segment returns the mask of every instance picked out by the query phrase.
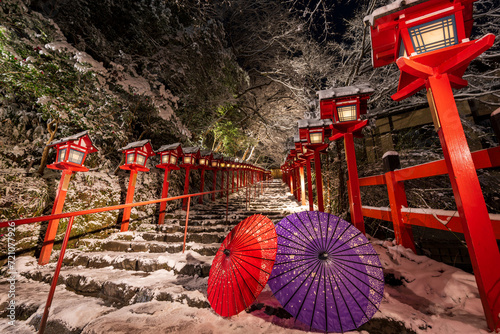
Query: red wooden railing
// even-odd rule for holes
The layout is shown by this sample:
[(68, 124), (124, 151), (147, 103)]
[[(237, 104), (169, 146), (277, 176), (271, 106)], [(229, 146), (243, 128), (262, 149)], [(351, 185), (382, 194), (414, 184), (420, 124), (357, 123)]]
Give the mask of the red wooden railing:
[[(411, 225), (419, 226), (461, 233), (464, 233), (458, 213), (455, 211), (423, 208), (409, 208), (407, 204), (406, 195), (404, 188), (404, 181), (447, 174), (448, 171), (444, 160), (439, 160), (411, 167), (390, 171), (382, 175), (378, 175), (360, 178), (359, 183), (360, 187), (380, 185), (386, 185), (390, 204), (390, 208), (365, 206), (362, 206), (362, 210), (363, 216), (392, 222), (394, 226), (394, 230), (396, 242), (415, 251), (415, 247), (411, 233)], [(473, 152), (472, 156), (476, 170), (480, 169), (496, 167), (500, 167), (500, 146)], [(496, 239), (500, 239), (500, 214), (490, 214), (490, 217)]]
[[(211, 191), (172, 197), (155, 200), (98, 208), (57, 214), (12, 220), (0, 222), (0, 228), (11, 226), (13, 222), (16, 226), (46, 221), (50, 221), (56, 219), (69, 218), (69, 222), (66, 228), (60, 253), (52, 281), (44, 312), (39, 329), (39, 334), (44, 334), (49, 312), (55, 291), (62, 264), (74, 219), (76, 217), (91, 214), (126, 209), (153, 204), (156, 204), (171, 201), (188, 199), (186, 215), (185, 231), (183, 249), (183, 254), (185, 250), (191, 198), (219, 192), (226, 194), (226, 222), (228, 215), (229, 195), (230, 187)], [(252, 183), (245, 186), (241, 186), (239, 190), (246, 189), (246, 206), (248, 209), (248, 204), (252, 197), (252, 186), (255, 190), (254, 197), (258, 196), (257, 184), (260, 183), (261, 194), (268, 182), (265, 180)], [(46, 242), (54, 242), (54, 240), (50, 240)]]

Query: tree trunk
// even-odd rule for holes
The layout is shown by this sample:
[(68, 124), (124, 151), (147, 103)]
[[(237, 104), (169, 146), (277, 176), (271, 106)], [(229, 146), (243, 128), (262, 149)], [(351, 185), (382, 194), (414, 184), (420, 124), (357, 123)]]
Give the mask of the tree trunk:
[[(50, 135), (49, 139), (46, 143), (46, 145), (43, 151), (40, 166), (38, 170), (38, 173), (41, 177), (44, 173), (44, 171), (47, 163), (50, 147), (48, 146), (53, 140), (57, 131), (59, 122), (59, 119), (55, 119), (53, 120), (47, 124), (47, 129)], [(52, 131), (51, 126), (55, 123), (54, 129)]]

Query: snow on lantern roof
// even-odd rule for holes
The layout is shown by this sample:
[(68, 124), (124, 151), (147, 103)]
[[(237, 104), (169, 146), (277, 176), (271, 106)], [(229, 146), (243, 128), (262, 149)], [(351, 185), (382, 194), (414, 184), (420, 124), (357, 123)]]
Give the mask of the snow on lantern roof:
[(179, 147), (180, 149), (181, 144), (179, 143), (173, 143), (175, 144), (170, 144), (161, 146), (158, 150), (154, 151), (157, 153), (161, 152), (174, 150), (178, 150)]
[(92, 141), (88, 134), (88, 131), (85, 131), (66, 137), (53, 142), (46, 146), (52, 147), (70, 141), (76, 141), (80, 139), (81, 137), (83, 141), (84, 141), (89, 153), (98, 152), (97, 148), (93, 145)]
[(369, 23), (372, 27), (375, 21), (379, 18), (385, 16), (395, 13), (404, 9), (424, 2), (429, 0), (397, 0), (383, 7), (378, 8), (372, 12), (373, 13), (364, 17), (363, 21)]
[(355, 95), (367, 94), (371, 94), (375, 91), (367, 84), (361, 84), (359, 85), (355, 85), (346, 87), (342, 87), (334, 88), (318, 91), (317, 94), (320, 100), (326, 99), (337, 98)]
[(187, 147), (182, 149), (184, 155), (191, 154), (198, 155), (200, 150), (199, 147)]
[(213, 153), (213, 160), (222, 160), (223, 158), (224, 157), (220, 154), (215, 153), (214, 155)]
[(149, 138), (144, 140), (138, 141), (130, 143), (124, 147), (120, 148), (118, 151), (120, 152), (131, 149), (136, 148), (142, 147), (148, 144), (148, 142), (151, 146)]
[(332, 120), (330, 119), (303, 119), (298, 121), (298, 125), (299, 129), (308, 128), (328, 127), (333, 124)]
[(208, 157), (213, 156), (213, 153), (209, 150), (204, 150), (200, 151), (200, 156), (203, 157)]
[(296, 135), (294, 135), (293, 139), (294, 143), (302, 142), (306, 142), (308, 140), (300, 139), (300, 135), (298, 134)]

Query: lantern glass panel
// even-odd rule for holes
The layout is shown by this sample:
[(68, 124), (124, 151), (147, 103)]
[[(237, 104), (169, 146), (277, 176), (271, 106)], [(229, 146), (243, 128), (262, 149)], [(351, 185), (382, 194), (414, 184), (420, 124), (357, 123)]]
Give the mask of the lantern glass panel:
[(401, 38), (399, 52), (399, 55), (397, 56), (402, 57), (407, 57), (407, 53), (403, 42)]
[(137, 164), (144, 166), (146, 161), (146, 156), (139, 154), (137, 154), (136, 161)]
[(206, 159), (204, 158), (200, 158), (199, 161), (200, 166), (201, 165), (205, 165)]
[(170, 164), (175, 165), (177, 162), (177, 157), (173, 155), (170, 155)]
[(162, 156), (161, 163), (164, 164), (169, 163), (169, 155), (167, 154), (163, 154)]
[(73, 163), (80, 164), (80, 166), (83, 162), (84, 154), (85, 156), (84, 152), (79, 151), (74, 149), (70, 149), (68, 159), (68, 161)]
[(126, 164), (130, 164), (134, 163), (135, 159), (135, 153), (128, 153), (127, 155)]
[(433, 21), (412, 27), (408, 29), (415, 52), (418, 54), (427, 52), (453, 45), (458, 44), (458, 40), (456, 30), (456, 25), (454, 15), (450, 15)]
[(60, 149), (59, 152), (58, 158), (58, 162), (64, 161), (66, 156), (66, 152), (67, 150), (65, 147), (64, 149)]
[(345, 106), (337, 107), (337, 110), (340, 122), (351, 121), (353, 121), (357, 119), (356, 105), (349, 105)]
[(218, 164), (217, 161), (212, 161), (211, 166), (213, 167), (217, 167)]
[(183, 161), (185, 164), (191, 164), (192, 162), (192, 157), (186, 156)]
[(221, 168), (225, 168), (225, 164), (223, 161), (221, 164)]
[(319, 133), (310, 133), (310, 143), (313, 144), (318, 144), (323, 142), (323, 137), (322, 132), (317, 132)]

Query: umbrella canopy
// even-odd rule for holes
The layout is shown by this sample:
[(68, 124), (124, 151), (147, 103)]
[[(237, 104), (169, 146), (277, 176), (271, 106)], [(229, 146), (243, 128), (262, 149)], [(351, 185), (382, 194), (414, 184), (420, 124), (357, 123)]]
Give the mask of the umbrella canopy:
[(317, 211), (307, 211), (287, 216), (277, 224), (276, 231), (278, 238), (278, 250), (273, 271), (268, 283), (276, 298), (287, 311), (298, 320), (312, 328), (324, 331), (344, 332), (357, 328), (370, 319), (377, 311), (383, 296), (384, 282), (381, 264), (377, 254), (365, 236), (351, 224), (333, 215)]
[(276, 255), (277, 249), (277, 237), (273, 222), (265, 216), (259, 214), (251, 216), (242, 221), (228, 234), (214, 258), (209, 275), (207, 292), (210, 305), (219, 315), (228, 317), (237, 314), (251, 305), (265, 286), (271, 273)]

